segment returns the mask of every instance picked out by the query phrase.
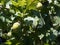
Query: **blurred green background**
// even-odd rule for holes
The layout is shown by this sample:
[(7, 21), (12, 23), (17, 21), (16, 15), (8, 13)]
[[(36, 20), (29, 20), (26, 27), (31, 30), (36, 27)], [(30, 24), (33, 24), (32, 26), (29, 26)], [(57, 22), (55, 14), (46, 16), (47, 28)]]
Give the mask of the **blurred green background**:
[(60, 0), (0, 0), (0, 45), (58, 45), (60, 42), (59, 43), (60, 37), (57, 36), (60, 36)]

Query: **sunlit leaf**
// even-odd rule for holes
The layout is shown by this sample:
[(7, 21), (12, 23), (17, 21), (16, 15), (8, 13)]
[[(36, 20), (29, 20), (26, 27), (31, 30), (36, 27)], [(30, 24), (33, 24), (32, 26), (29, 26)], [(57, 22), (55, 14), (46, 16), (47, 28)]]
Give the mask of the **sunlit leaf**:
[(21, 6), (25, 6), (26, 4), (26, 0), (20, 0), (22, 1), (18, 1), (20, 7)]
[(5, 44), (10, 45), (13, 43), (9, 40), (8, 39), (6, 43), (5, 41)]
[(12, 4), (17, 7), (18, 7), (19, 3), (18, 3), (14, 1), (12, 1)]

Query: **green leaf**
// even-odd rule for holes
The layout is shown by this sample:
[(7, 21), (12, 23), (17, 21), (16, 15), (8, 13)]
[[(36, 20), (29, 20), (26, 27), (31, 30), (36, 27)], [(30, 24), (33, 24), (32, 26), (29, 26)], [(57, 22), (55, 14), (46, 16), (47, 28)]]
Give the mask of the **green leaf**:
[(58, 16), (54, 16), (54, 19), (56, 24), (60, 24), (60, 17)]
[(30, 5), (29, 8), (29, 10), (33, 10), (31, 9), (35, 10), (36, 9), (35, 5)]
[(12, 1), (12, 5), (16, 6), (17, 8), (18, 6), (20, 4), (12, 0), (11, 3)]
[(43, 45), (50, 45), (47, 43), (45, 44)]
[(35, 0), (27, 0), (27, 6), (28, 6)]
[(26, 0), (20, 0), (22, 1), (19, 0), (18, 2), (19, 6), (23, 6), (22, 7), (26, 5)]
[(7, 42), (4, 43), (10, 45), (13, 43), (9, 40), (7, 40)]

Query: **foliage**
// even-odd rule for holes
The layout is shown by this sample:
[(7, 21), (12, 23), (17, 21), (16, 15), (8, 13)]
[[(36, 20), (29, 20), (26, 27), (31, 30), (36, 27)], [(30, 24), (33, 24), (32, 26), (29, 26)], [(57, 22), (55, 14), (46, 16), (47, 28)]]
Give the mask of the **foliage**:
[[(56, 45), (56, 37), (60, 34), (59, 30), (60, 32), (60, 1), (58, 0), (0, 0), (0, 37), (3, 37), (0, 39), (1, 41), (0, 40), (1, 45)], [(4, 41), (2, 41), (2, 39), (7, 39)]]

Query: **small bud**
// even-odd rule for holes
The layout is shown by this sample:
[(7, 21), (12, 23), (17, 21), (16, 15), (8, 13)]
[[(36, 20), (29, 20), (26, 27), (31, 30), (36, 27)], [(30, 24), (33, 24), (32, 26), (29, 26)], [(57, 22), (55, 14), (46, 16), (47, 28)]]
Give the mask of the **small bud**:
[(19, 22), (15, 22), (11, 28), (11, 29), (15, 30), (16, 29), (20, 26), (20, 23)]
[(42, 3), (38, 2), (36, 6), (36, 8), (41, 8), (42, 7)]
[(8, 34), (6, 35), (10, 37), (12, 34), (11, 30), (10, 32), (6, 33)]

